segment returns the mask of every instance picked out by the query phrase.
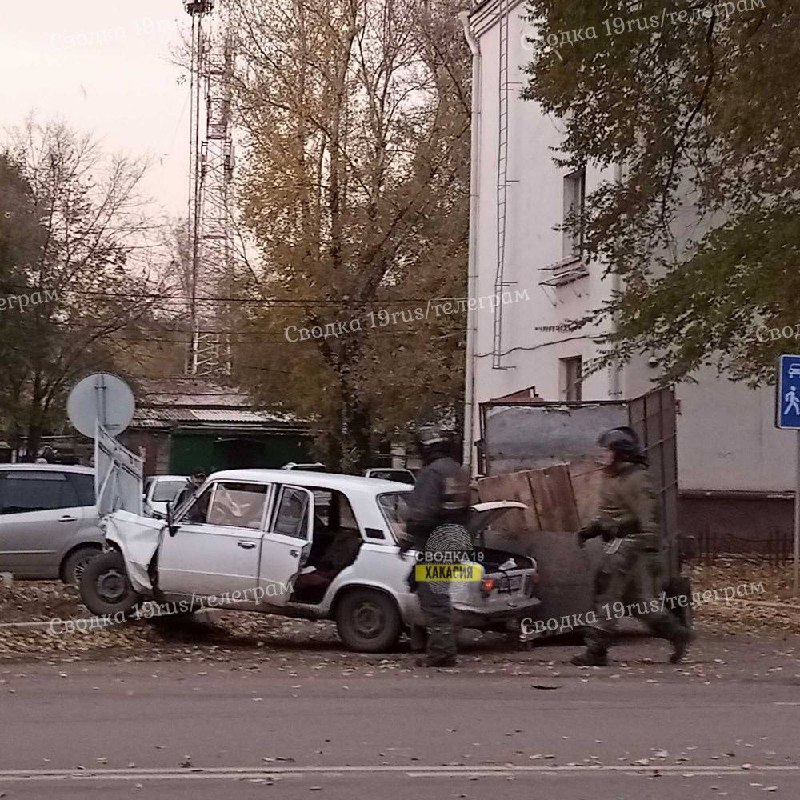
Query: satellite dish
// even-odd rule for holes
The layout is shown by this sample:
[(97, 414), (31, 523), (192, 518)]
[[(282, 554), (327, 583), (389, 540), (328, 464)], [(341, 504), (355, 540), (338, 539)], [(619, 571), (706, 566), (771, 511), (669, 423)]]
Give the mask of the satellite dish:
[(97, 424), (103, 427), (111, 436), (116, 437), (125, 430), (133, 419), (135, 405), (133, 392), (125, 382), (115, 375), (108, 373), (95, 373), (82, 380), (71, 390), (67, 403), (67, 413), (70, 421), (77, 430), (89, 438), (94, 438)]

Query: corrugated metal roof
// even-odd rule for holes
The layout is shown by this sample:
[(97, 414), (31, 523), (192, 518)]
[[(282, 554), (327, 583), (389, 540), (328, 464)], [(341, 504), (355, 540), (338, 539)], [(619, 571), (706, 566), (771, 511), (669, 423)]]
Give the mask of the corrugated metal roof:
[(235, 387), (228, 387), (204, 379), (179, 377), (160, 379), (143, 379), (138, 382), (138, 399), (132, 427), (155, 429), (171, 428), (181, 425), (264, 427), (307, 427), (307, 422), (299, 419), (293, 414), (277, 409), (259, 410), (250, 396), (245, 392)]
[(264, 411), (225, 409), (156, 408), (140, 408), (136, 410), (132, 424), (133, 427), (169, 427), (181, 423), (190, 424), (196, 423), (237, 425), (303, 425), (293, 415), (284, 413), (272, 413)]

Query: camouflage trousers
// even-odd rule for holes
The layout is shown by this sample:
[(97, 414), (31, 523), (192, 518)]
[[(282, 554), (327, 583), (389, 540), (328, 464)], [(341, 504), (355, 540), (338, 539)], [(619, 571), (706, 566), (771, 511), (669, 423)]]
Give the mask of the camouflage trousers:
[(665, 610), (661, 599), (658, 560), (654, 555), (642, 551), (634, 540), (616, 540), (605, 555), (595, 581), (595, 593), (594, 608), (598, 621), (586, 631), (586, 643), (588, 648), (597, 653), (605, 653), (612, 642), (620, 617), (637, 617), (648, 629), (652, 635), (674, 642), (683, 640), (688, 633), (675, 616)]
[(427, 644), (427, 656), (430, 661), (439, 661), (457, 656), (456, 633), (450, 599), (450, 586), (448, 582), (423, 582), (417, 584), (417, 592), (421, 608), (428, 631)]

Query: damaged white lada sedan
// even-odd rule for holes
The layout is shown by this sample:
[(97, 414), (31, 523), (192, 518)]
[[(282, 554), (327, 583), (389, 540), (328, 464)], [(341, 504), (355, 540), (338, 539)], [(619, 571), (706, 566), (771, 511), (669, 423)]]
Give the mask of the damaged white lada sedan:
[[(413, 550), (401, 557), (397, 541), (402, 532), (403, 496), (413, 489), (406, 484), (345, 475), (279, 470), (220, 471), (211, 477), (192, 500), (164, 522), (119, 511), (104, 518), (107, 550), (87, 565), (80, 586), (82, 600), (93, 613), (118, 619), (133, 615), (149, 600), (168, 612), (188, 613), (207, 606), (312, 619), (334, 619), (344, 645), (361, 653), (390, 651), (406, 629), (423, 623), (418, 601), (407, 580), (418, 555)], [(470, 556), (469, 579), (452, 582), (451, 595), (458, 625), (480, 629), (517, 630), (521, 619), (530, 616), (536, 604), (537, 565), (532, 558), (483, 547), (482, 533), (493, 519), (522, 503), (499, 502), (475, 505), (470, 529), (476, 545)]]

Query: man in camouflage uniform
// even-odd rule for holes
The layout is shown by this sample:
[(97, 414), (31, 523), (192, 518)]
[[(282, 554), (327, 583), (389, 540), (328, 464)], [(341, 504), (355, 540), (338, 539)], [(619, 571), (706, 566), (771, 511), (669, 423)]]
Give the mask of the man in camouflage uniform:
[[(451, 560), (455, 554), (462, 554), (472, 550), (472, 542), (466, 528), (469, 511), (469, 481), (467, 471), (451, 456), (452, 447), (443, 433), (435, 426), (427, 426), (418, 431), (417, 444), (424, 466), (417, 477), (414, 489), (407, 497), (406, 522), (407, 539), (401, 543), (401, 553), (414, 548), (420, 555), (420, 564), (443, 563), (442, 559)], [(417, 661), (420, 666), (443, 667), (455, 666), (457, 653), (456, 634), (450, 600), (450, 581), (414, 581), (412, 568), (411, 584), (416, 590), (427, 628), (427, 658)], [(412, 631), (412, 639), (419, 639), (420, 631)]]
[(597, 620), (586, 633), (586, 651), (571, 660), (577, 666), (606, 666), (607, 653), (620, 617), (626, 615), (638, 617), (654, 635), (669, 640), (673, 646), (670, 663), (679, 663), (694, 635), (664, 608), (660, 595), (661, 534), (655, 518), (655, 496), (647, 471), (647, 462), (634, 431), (627, 426), (606, 431), (597, 442), (609, 452), (599, 495), (599, 506), (596, 518), (578, 534), (580, 547), (589, 539), (602, 535), (605, 543), (602, 563), (595, 582), (595, 611)]

